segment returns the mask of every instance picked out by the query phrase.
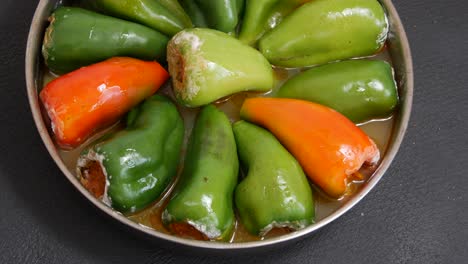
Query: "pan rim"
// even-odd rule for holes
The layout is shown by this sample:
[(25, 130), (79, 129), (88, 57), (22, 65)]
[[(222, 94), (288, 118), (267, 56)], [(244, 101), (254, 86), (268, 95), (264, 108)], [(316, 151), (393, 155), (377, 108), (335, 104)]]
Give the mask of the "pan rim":
[(305, 237), (334, 221), (352, 208), (371, 191), (383, 176), (396, 156), (404, 137), (410, 119), (413, 97), (414, 81), (412, 57), (407, 37), (399, 16), (391, 0), (379, 0), (386, 10), (391, 22), (391, 31), (396, 33), (403, 62), (402, 67), (404, 71), (402, 83), (404, 87), (400, 87), (401, 97), (404, 99), (400, 105), (397, 129), (394, 133), (393, 139), (380, 165), (372, 177), (360, 191), (335, 212), (314, 224), (301, 230), (277, 237), (259, 241), (236, 243), (228, 243), (191, 240), (163, 233), (136, 223), (110, 208), (95, 198), (82, 186), (78, 180), (66, 167), (59, 155), (42, 116), (37, 89), (38, 60), (40, 52), (40, 46), (47, 12), (52, 0), (40, 0), (35, 12), (31, 25), (28, 37), (25, 60), (25, 69), (27, 92), (30, 108), (38, 131), (51, 157), (65, 176), (78, 191), (95, 206), (108, 215), (129, 227), (152, 237), (191, 247), (207, 249), (223, 250), (244, 249), (265, 247)]

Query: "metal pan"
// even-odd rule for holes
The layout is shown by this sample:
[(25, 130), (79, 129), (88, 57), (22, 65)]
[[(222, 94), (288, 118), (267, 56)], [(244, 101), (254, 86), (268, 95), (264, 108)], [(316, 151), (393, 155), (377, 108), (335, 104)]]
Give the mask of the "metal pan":
[(410, 117), (413, 95), (413, 73), (411, 53), (406, 35), (403, 26), (391, 0), (379, 0), (387, 11), (390, 24), (390, 30), (388, 42), (388, 47), (395, 69), (395, 75), (399, 88), (400, 104), (394, 125), (394, 130), (386, 153), (380, 165), (373, 175), (357, 193), (337, 210), (330, 215), (305, 229), (281, 236), (260, 241), (241, 243), (222, 243), (191, 240), (165, 234), (138, 224), (128, 219), (105, 205), (90, 194), (80, 183), (71, 171), (67, 169), (58, 152), (49, 133), (46, 123), (42, 115), (38, 95), (41, 83), (41, 69), (42, 59), (40, 54), (43, 35), (47, 23), (47, 19), (51, 12), (61, 0), (40, 0), (32, 22), (28, 38), (25, 62), (25, 67), (28, 97), (33, 117), (40, 135), (51, 156), (63, 173), (78, 191), (99, 209), (130, 228), (159, 241), (169, 242), (190, 247), (217, 250), (250, 249), (264, 247), (270, 247), (303, 238), (333, 221), (349, 210), (355, 205), (377, 184), (391, 164), (402, 142)]

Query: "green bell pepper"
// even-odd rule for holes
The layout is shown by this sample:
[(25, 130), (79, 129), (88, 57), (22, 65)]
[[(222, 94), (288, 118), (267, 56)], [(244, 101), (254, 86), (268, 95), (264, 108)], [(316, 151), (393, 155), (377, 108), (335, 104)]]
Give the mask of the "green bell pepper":
[[(183, 121), (176, 107), (168, 98), (158, 95), (154, 95), (146, 100), (140, 105), (129, 112), (125, 129), (105, 136), (96, 144), (83, 152), (78, 161), (78, 174), (81, 181), (85, 183), (85, 187), (93, 185), (93, 181), (103, 181), (98, 178), (104, 177), (106, 186), (103, 195), (104, 201), (117, 210), (123, 213), (131, 213), (141, 210), (159, 198), (176, 174), (179, 161), (184, 132), (184, 126)], [(94, 195), (99, 196), (99, 192)]]
[(284, 148), (272, 134), (264, 129), (243, 121), (238, 121), (233, 127), (235, 137), (241, 162), (247, 169), (247, 176), (235, 189), (235, 203), (243, 224), (250, 233), (262, 236), (274, 227), (287, 227), (295, 230), (303, 228), (313, 222), (314, 216), (314, 203), (311, 188), (301, 167), (294, 157)]
[(200, 27), (207, 27), (228, 33), (234, 32), (239, 21), (239, 14), (243, 5), (243, 0), (194, 0), (182, 0), (181, 4), (184, 8), (191, 18), (195, 26)]
[(194, 0), (180, 0), (180, 4), (184, 9), (191, 19), (193, 24), (195, 27), (206, 28), (208, 27), (208, 23), (203, 12), (198, 5)]
[(174, 94), (180, 103), (189, 107), (195, 107), (208, 104), (228, 95), (243, 91), (254, 91), (265, 92), (271, 90), (274, 84), (274, 74), (270, 64), (258, 51), (235, 38), (225, 33), (210, 29), (195, 28), (182, 30), (172, 38), (168, 45), (168, 55), (169, 71), (172, 78)]
[(59, 7), (49, 18), (50, 24), (46, 31), (43, 43), (42, 53), (46, 63), (50, 70), (58, 74), (69, 72), (78, 68), (92, 64), (116, 56), (126, 56), (133, 57), (145, 60), (152, 60), (156, 59), (160, 61), (165, 60), (166, 50), (166, 46), (169, 39), (164, 35), (147, 27), (134, 23), (100, 14), (80, 8), (70, 7)]
[(299, 67), (315, 65), (349, 58), (370, 56), (382, 49), (386, 40), (389, 26), (383, 7), (377, 0), (315, 0), (301, 6), (288, 16), (276, 27), (264, 35), (259, 42), (259, 49), (272, 64), (285, 67)]
[(208, 105), (202, 109), (199, 114), (192, 133), (186, 156), (183, 172), (172, 197), (162, 215), (163, 222), (175, 233), (182, 236), (190, 236), (189, 227), (193, 228), (205, 238), (211, 240), (226, 240), (231, 237), (235, 222), (232, 198), (237, 181), (239, 165), (235, 141), (230, 121), (225, 114), (212, 105)]
[(276, 96), (281, 97), (301, 99), (318, 103), (333, 108), (347, 117), (354, 122), (358, 123), (378, 118), (388, 117), (394, 110), (398, 102), (398, 96), (392, 68), (389, 64), (383, 61), (357, 60), (351, 60), (318, 66), (301, 73), (290, 79), (281, 87)]
[(236, 3), (237, 13), (239, 21), (242, 19), (245, 7), (245, 0), (236, 0)]
[(189, 16), (185, 12), (177, 0), (85, 0), (84, 5), (100, 12), (113, 16), (145, 25), (154, 29), (170, 37), (185, 28), (193, 27)]
[(246, 44), (253, 45), (267, 32), (279, 24), (284, 17), (301, 5), (311, 0), (246, 0), (246, 11), (243, 20), (239, 37), (240, 40)]

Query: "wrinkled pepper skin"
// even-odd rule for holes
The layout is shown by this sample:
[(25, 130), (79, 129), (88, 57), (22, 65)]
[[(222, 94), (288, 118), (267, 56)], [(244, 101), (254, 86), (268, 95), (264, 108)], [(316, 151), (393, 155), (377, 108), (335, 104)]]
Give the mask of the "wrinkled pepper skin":
[(238, 38), (243, 42), (250, 45), (255, 45), (258, 40), (267, 32), (279, 24), (284, 17), (301, 5), (311, 0), (246, 0), (246, 9), (242, 24), (241, 30)]
[(158, 95), (154, 95), (132, 110), (127, 116), (127, 125), (125, 129), (105, 136), (96, 145), (84, 152), (78, 161), (78, 174), (82, 181), (100, 172), (92, 171), (88, 168), (89, 163), (94, 161), (100, 164), (98, 168), (106, 178), (107, 190), (104, 197), (108, 198), (111, 207), (123, 213), (133, 213), (146, 207), (158, 199), (176, 174), (179, 161), (184, 132), (183, 121), (176, 107), (168, 98)]
[(235, 189), (235, 203), (243, 224), (250, 233), (262, 236), (274, 227), (286, 227), (296, 230), (303, 228), (312, 223), (314, 219), (314, 203), (311, 188), (303, 171), (296, 159), (290, 154), (272, 134), (264, 129), (244, 121), (240, 121), (234, 124), (233, 128), (238, 148), (239, 157), (247, 170), (247, 175)]
[(52, 128), (56, 141), (61, 148), (70, 149), (78, 146), (98, 130), (114, 123), (129, 110), (157, 91), (160, 87), (169, 77), (168, 72), (156, 62), (148, 62), (131, 58), (117, 57), (79, 69), (57, 78), (46, 85), (40, 93), (40, 98), (51, 121)]
[(329, 62), (351, 58), (369, 56), (374, 54), (383, 48), (387, 35), (389, 25), (384, 11), (378, 0), (315, 0), (301, 6), (288, 16), (276, 27), (263, 36), (259, 42), (259, 49), (272, 64), (285, 67), (299, 67), (323, 64)]
[(387, 117), (391, 115), (398, 103), (398, 96), (392, 68), (386, 61), (354, 60), (338, 62), (313, 68), (301, 73), (290, 79), (282, 86), (277, 94), (277, 97), (293, 98), (306, 100), (324, 105), (334, 109), (341, 113), (354, 122), (359, 123), (374, 119)]
[(177, 0), (84, 0), (85, 6), (90, 7), (103, 13), (123, 19), (142, 24), (152, 28), (168, 36), (172, 36), (185, 28), (193, 27), (189, 16), (185, 12), (178, 2)]
[(258, 51), (223, 32), (207, 29), (195, 28), (182, 31), (175, 35), (168, 44), (168, 55), (169, 71), (172, 77), (174, 93), (178, 101), (182, 104), (189, 107), (195, 107), (208, 104), (228, 95), (243, 91), (252, 91), (265, 92), (273, 88), (274, 82), (274, 75), (270, 64)]
[(58, 74), (62, 74), (112, 57), (121, 56), (127, 56), (147, 60), (152, 60), (156, 59), (160, 61), (165, 60), (166, 46), (169, 39), (164, 35), (156, 31), (145, 26), (123, 20), (103, 15), (90, 11), (79, 8), (71, 7), (59, 7), (49, 18), (50, 24), (46, 31), (43, 43), (42, 53), (46, 63), (50, 70)]
[(226, 241), (231, 237), (235, 222), (233, 206), (233, 193), (237, 182), (239, 165), (235, 141), (230, 121), (225, 114), (212, 105), (208, 105), (203, 108), (199, 114), (191, 137), (185, 161), (183, 172), (172, 197), (162, 216), (163, 222), (173, 232), (181, 236), (188, 236), (192, 235), (187, 230), (194, 229), (206, 239)]
[(245, 100), (240, 112), (241, 118), (269, 129), (299, 162), (309, 178), (322, 189), (325, 193), (334, 198), (342, 197), (346, 193), (348, 177), (357, 172), (364, 163), (371, 164), (376, 164), (380, 159), (379, 151), (374, 142), (361, 130), (347, 118), (330, 108), (311, 102), (296, 99), (274, 98), (252, 98)]

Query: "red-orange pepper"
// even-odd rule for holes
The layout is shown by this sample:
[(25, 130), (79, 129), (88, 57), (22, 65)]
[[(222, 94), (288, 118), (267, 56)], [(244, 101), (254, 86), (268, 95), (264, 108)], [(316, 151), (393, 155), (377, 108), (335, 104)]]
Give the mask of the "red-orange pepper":
[(299, 162), (310, 179), (329, 195), (335, 198), (342, 197), (346, 193), (348, 177), (357, 172), (364, 163), (376, 164), (380, 156), (379, 151), (374, 142), (360, 129), (353, 123), (341, 114), (330, 108), (317, 104), (301, 100), (276, 98), (252, 98), (246, 100), (241, 109), (241, 117), (246, 120), (260, 125), (271, 131)]
[(40, 93), (40, 97), (50, 119), (52, 128), (58, 145), (63, 148), (74, 148), (91, 136), (96, 131), (115, 122), (124, 114), (143, 100), (156, 92), (159, 88), (169, 77), (167, 72), (158, 62), (150, 62), (124, 57), (116, 57), (90, 66), (84, 67), (57, 78), (46, 85)]

